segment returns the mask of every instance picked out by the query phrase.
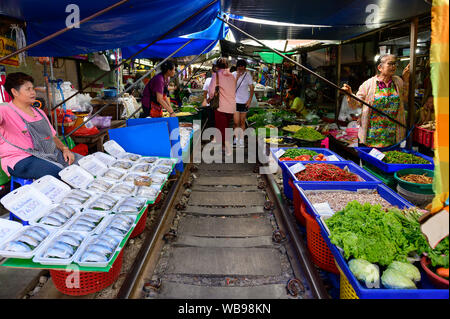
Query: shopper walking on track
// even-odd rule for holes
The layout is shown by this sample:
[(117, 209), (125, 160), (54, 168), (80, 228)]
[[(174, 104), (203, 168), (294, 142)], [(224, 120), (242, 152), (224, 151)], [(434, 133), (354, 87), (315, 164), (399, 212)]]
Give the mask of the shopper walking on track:
[(2, 168), (8, 175), (28, 179), (37, 179), (46, 175), (51, 175), (60, 179), (58, 174), (63, 168), (77, 162), (83, 156), (71, 152), (58, 138), (54, 129), (43, 111), (32, 106), (36, 98), (36, 93), (33, 85), (34, 81), (32, 77), (20, 72), (8, 74), (5, 83), (6, 92), (14, 99), (8, 103), (0, 104), (0, 155)]
[(244, 60), (238, 60), (236, 65), (237, 71), (232, 73), (236, 80), (236, 111), (234, 114), (235, 142), (236, 145), (240, 147), (244, 147), (244, 135), (246, 115), (248, 111), (252, 101), (254, 90), (253, 80), (251, 75), (247, 70), (246, 72), (247, 62)]
[[(397, 59), (395, 55), (387, 54), (379, 57), (376, 64), (377, 70), (377, 74), (363, 83), (360, 87), (356, 95), (358, 97), (379, 110), (382, 111), (403, 124), (406, 123), (404, 103), (408, 100), (409, 69), (409, 65), (404, 69), (402, 77), (394, 75), (397, 67)], [(371, 147), (387, 147), (395, 144), (401, 141), (405, 136), (405, 129), (391, 121), (385, 116), (371, 110), (368, 106), (364, 105), (362, 111), (360, 122), (360, 128), (358, 133), (359, 143)], [(354, 109), (362, 106), (362, 104), (349, 96), (347, 96), (349, 106)], [(352, 88), (345, 83), (342, 89), (352, 94)]]
[(217, 80), (218, 77), (219, 95), (219, 107), (215, 111), (215, 118), (216, 128), (219, 129), (222, 136), (222, 146), (225, 151), (226, 156), (232, 155), (232, 147), (230, 142), (225, 139), (225, 129), (227, 128), (236, 110), (236, 100), (235, 96), (236, 86), (236, 81), (232, 73), (229, 72), (228, 65), (228, 60), (225, 58), (219, 58), (216, 64), (217, 71), (213, 74), (209, 88), (209, 103), (214, 96)]
[(161, 72), (153, 77), (148, 83), (145, 87), (143, 92), (142, 103), (143, 113), (141, 113), (141, 117), (146, 117), (151, 116), (152, 118), (157, 117), (162, 117), (163, 113), (162, 108), (166, 109), (169, 113), (171, 117), (176, 116), (171, 106), (169, 95), (168, 86), (171, 77), (175, 76), (175, 65), (169, 61), (165, 61), (161, 66)]

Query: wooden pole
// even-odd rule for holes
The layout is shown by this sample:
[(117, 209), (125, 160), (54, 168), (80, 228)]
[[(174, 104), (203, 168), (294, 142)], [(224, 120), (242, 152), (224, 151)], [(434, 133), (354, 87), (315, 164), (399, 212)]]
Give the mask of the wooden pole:
[[(409, 131), (414, 125), (415, 123), (415, 98), (416, 76), (416, 50), (417, 46), (418, 26), (418, 18), (416, 17), (411, 20), (410, 29), (411, 27), (410, 36), (410, 75), (409, 80), (408, 103), (407, 126)], [(412, 138), (413, 134), (410, 134), (407, 140), (407, 149), (412, 149)]]

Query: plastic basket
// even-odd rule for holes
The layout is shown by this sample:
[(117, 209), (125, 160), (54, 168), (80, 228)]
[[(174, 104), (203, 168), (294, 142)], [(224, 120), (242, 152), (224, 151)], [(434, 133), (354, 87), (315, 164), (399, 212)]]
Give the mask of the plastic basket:
[(416, 136), (416, 140), (418, 143), (430, 148), (434, 148), (434, 131), (422, 128), (416, 126), (415, 129)]
[(336, 265), (340, 274), (340, 299), (360, 299), (345, 275), (345, 274), (340, 268), (336, 262)]
[(424, 194), (428, 195), (430, 194), (434, 194), (432, 187), (432, 184), (421, 184), (409, 182), (402, 179), (399, 177), (410, 174), (424, 175), (428, 177), (434, 177), (434, 171), (430, 170), (422, 169), (404, 169), (394, 173), (394, 177), (397, 181), (399, 186), (404, 189), (411, 192), (420, 194)]
[(296, 219), (302, 226), (306, 226), (306, 221), (301, 212), (302, 207), (300, 206), (304, 205), (300, 196), (300, 194), (296, 188), (294, 184), (291, 179), (289, 182), (288, 182), (293, 194), (294, 214), (294, 215)]
[(395, 179), (393, 174), (391, 174), (385, 173), (368, 164), (364, 164), (363, 167), (367, 172), (373, 175), (380, 180), (386, 185), (392, 189), (395, 189), (397, 185), (397, 180)]
[(118, 278), (122, 269), (123, 257), (123, 250), (122, 250), (108, 272), (87, 272), (79, 271), (75, 276), (78, 276), (78, 285), (73, 284), (76, 287), (67, 287), (68, 280), (72, 284), (72, 277), (74, 276), (74, 272), (70, 271), (50, 269), (50, 274), (56, 288), (63, 294), (75, 296), (82, 296), (97, 292), (113, 284)]
[(148, 214), (148, 206), (145, 210), (145, 211), (140, 218), (139, 222), (136, 225), (133, 231), (130, 236), (130, 238), (134, 238), (138, 236), (144, 231)]
[(393, 173), (399, 170), (403, 169), (412, 168), (416, 168), (434, 170), (434, 163), (432, 158), (417, 152), (411, 150), (399, 149), (395, 149), (395, 150), (415, 155), (423, 158), (431, 164), (389, 164), (379, 160), (368, 153), (373, 149), (370, 147), (356, 147), (355, 149), (357, 150), (359, 155), (362, 160), (368, 163), (382, 171), (386, 173)]

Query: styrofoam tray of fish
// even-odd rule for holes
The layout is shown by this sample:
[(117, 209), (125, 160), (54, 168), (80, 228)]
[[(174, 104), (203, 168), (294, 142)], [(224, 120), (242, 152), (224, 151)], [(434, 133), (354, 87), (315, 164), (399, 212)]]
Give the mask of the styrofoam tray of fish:
[(144, 163), (142, 164), (138, 164), (133, 166), (131, 169), (132, 172), (143, 173), (148, 173), (152, 170), (153, 166), (153, 164)]
[(156, 185), (152, 185), (148, 187), (146, 186), (138, 186), (135, 195), (137, 197), (146, 198), (148, 202), (149, 201), (152, 202), (156, 199), (159, 194), (161, 190), (160, 186)]
[(172, 168), (171, 166), (159, 165), (153, 168), (152, 174), (168, 174), (172, 172)]
[(101, 194), (94, 197), (88, 202), (85, 204), (84, 208), (99, 211), (112, 211), (112, 210), (121, 199), (122, 197), (111, 194)]
[(24, 226), (20, 223), (15, 221), (0, 218), (0, 246), (3, 241), (5, 241), (16, 232)]
[(128, 170), (132, 168), (134, 164), (134, 162), (126, 160), (122, 160), (121, 159), (117, 160), (110, 165), (110, 168), (112, 168), (124, 170)]
[[(121, 241), (136, 224), (136, 221), (138, 214), (111, 214), (106, 217), (104, 222), (101, 227), (97, 228), (94, 234), (108, 234), (113, 236), (117, 236)], [(120, 234), (116, 232), (112, 230), (116, 230), (120, 231)]]
[(136, 197), (128, 197), (121, 199), (117, 204), (112, 210), (114, 213), (127, 214), (136, 214), (138, 213), (146, 206), (147, 200), (146, 198)]
[(146, 177), (150, 175), (146, 173), (144, 173), (130, 172), (125, 175), (121, 181), (121, 182), (134, 184), (134, 180), (138, 177)]
[(154, 173), (150, 175), (150, 176), (152, 180), (152, 185), (163, 185), (161, 184), (165, 183), (168, 178), (168, 176), (166, 174)]
[(52, 204), (51, 200), (46, 196), (30, 185), (25, 185), (9, 193), (3, 197), (0, 201), (4, 207), (15, 215), (19, 218), (24, 221), (29, 221), (34, 219), (41, 210), (45, 209)]
[(115, 168), (110, 168), (102, 175), (100, 176), (104, 179), (112, 181), (116, 181), (116, 182), (120, 180), (125, 176), (126, 172), (127, 171)]
[(67, 230), (79, 232), (84, 232), (90, 234), (94, 233), (97, 228), (100, 227), (102, 223), (109, 214), (105, 212), (102, 212), (90, 210), (85, 210), (77, 215), (71, 221), (71, 222), (66, 225), (64, 229)]
[(130, 196), (130, 195), (135, 193), (136, 189), (136, 187), (134, 184), (128, 183), (122, 182), (124, 183), (119, 183), (114, 186), (108, 193), (117, 196)]
[(104, 163), (98, 158), (97, 158), (92, 155), (88, 155), (78, 160), (78, 165), (80, 166), (94, 176), (100, 176), (106, 172), (108, 168), (108, 166)]
[(46, 175), (33, 182), (31, 185), (33, 187), (50, 199), (53, 203), (57, 203), (61, 201), (64, 196), (71, 190), (71, 187), (62, 181), (50, 175)]
[(161, 165), (166, 166), (172, 167), (173, 165), (177, 163), (178, 159), (174, 158), (161, 158), (154, 164), (157, 166)]
[(37, 251), (56, 230), (45, 227), (29, 225), (22, 227), (15, 232), (1, 243), (0, 244), (0, 256), (11, 258), (28, 259), (32, 257)]
[(79, 189), (73, 189), (61, 200), (60, 204), (75, 206), (79, 207), (80, 206), (84, 206), (91, 199), (95, 196), (95, 192)]
[(147, 164), (151, 164), (156, 162), (159, 158), (160, 157), (152, 156), (144, 156), (140, 158), (137, 162), (139, 164), (143, 163)]
[(109, 140), (103, 144), (104, 149), (107, 153), (116, 158), (118, 158), (123, 154), (127, 152), (117, 143), (117, 142), (113, 140)]
[(125, 153), (119, 154), (118, 159), (123, 160), (135, 162), (142, 158), (142, 156), (141, 155), (127, 152)]
[(74, 164), (65, 168), (58, 173), (62, 177), (60, 178), (74, 188), (77, 188), (81, 189), (85, 188), (88, 184), (94, 180), (94, 176), (80, 166)]
[(111, 164), (117, 160), (115, 157), (110, 155), (103, 152), (96, 152), (90, 155), (99, 160), (107, 166), (109, 167)]
[(101, 178), (97, 178), (88, 185), (87, 184), (86, 190), (90, 192), (97, 193), (99, 192), (106, 193), (113, 187), (116, 183), (110, 180), (106, 180)]
[(55, 204), (42, 211), (34, 220), (30, 221), (30, 225), (49, 227), (57, 229), (62, 229), (66, 225), (67, 225), (81, 212), (81, 208), (79, 206), (78, 208), (68, 205)]
[(60, 230), (53, 234), (39, 250), (35, 254), (32, 261), (38, 263), (45, 265), (67, 265), (72, 263), (75, 256), (83, 241), (87, 238), (88, 234), (86, 233), (67, 230)]

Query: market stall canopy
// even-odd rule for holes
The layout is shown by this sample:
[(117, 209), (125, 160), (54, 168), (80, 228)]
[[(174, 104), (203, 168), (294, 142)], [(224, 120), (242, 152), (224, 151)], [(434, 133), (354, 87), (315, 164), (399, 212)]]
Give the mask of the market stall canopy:
[[(134, 45), (138, 43), (150, 43), (213, 1), (209, 0), (186, 1), (180, 0), (167, 1), (163, 0), (132, 0), (83, 24), (78, 28), (74, 28), (63, 34), (28, 51), (30, 56), (69, 56)], [(35, 0), (1, 0), (0, 15), (10, 16), (25, 21), (27, 25), (27, 43), (30, 44), (66, 27), (66, 22), (70, 17), (72, 5), (76, 5), (79, 10), (81, 20), (118, 2), (109, 0), (62, 0), (58, 1), (42, 0), (37, 4)], [(220, 10), (220, 4), (218, 0), (217, 2), (187, 22), (166, 38), (173, 38), (207, 29), (213, 22)]]
[[(200, 53), (206, 54), (214, 48), (218, 41), (225, 38), (229, 28), (221, 21), (216, 19), (209, 27), (202, 31), (176, 38), (168, 39), (159, 41), (151, 46), (134, 58), (165, 58), (192, 38), (194, 40), (176, 54), (173, 57), (182, 57), (201, 54)], [(128, 58), (148, 45), (146, 44), (140, 44), (122, 48), (122, 52), (123, 58), (127, 59)]]
[[(231, 22), (243, 30), (261, 40), (290, 39), (344, 40), (349, 39), (383, 26), (427, 13), (431, 11), (431, 5), (423, 0), (397, 0), (393, 1), (377, 0), (348, 0), (336, 1), (332, 0), (310, 1), (270, 0), (264, 1), (264, 6), (257, 0), (222, 0), (222, 11), (231, 14)], [(292, 24), (294, 25), (271, 25), (262, 23), (248, 22), (246, 18), (259, 19)], [(233, 34), (238, 42), (248, 37), (238, 32), (233, 30)]]

